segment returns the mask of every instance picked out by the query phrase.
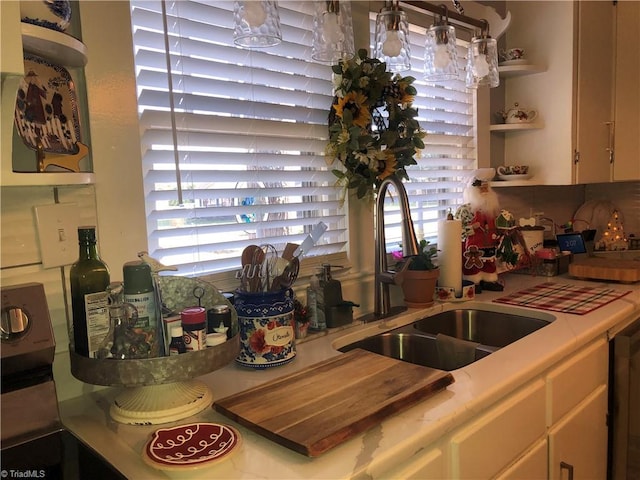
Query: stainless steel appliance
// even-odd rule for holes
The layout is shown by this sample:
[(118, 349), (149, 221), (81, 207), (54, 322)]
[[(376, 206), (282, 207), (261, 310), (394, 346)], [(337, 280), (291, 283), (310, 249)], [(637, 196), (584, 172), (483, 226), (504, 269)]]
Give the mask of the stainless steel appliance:
[(0, 335), (1, 341), (1, 415), (0, 419), (1, 451), (1, 478), (28, 477), (54, 479), (125, 479), (123, 475), (103, 458), (64, 427), (59, 416), (54, 378), (52, 369), (55, 351), (55, 342), (43, 284), (29, 283), (0, 289), (1, 303)]
[(633, 480), (640, 479), (640, 318), (615, 336), (611, 341), (610, 370), (610, 393), (609, 400), (610, 404), (609, 439), (609, 461), (608, 478), (612, 480)]

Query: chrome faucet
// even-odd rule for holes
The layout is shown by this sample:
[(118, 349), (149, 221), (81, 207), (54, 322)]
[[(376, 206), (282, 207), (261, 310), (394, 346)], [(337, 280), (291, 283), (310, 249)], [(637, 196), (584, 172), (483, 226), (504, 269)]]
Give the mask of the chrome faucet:
[(411, 257), (419, 254), (419, 248), (411, 216), (407, 192), (401, 180), (395, 176), (389, 176), (383, 180), (379, 187), (376, 201), (375, 218), (375, 281), (374, 298), (375, 304), (373, 317), (377, 319), (384, 318), (396, 313), (392, 311), (390, 304), (389, 285), (395, 283), (397, 272), (388, 271), (386, 249), (386, 241), (384, 215), (384, 201), (389, 185), (393, 185), (396, 189), (401, 208), (402, 226), (402, 243), (403, 257)]

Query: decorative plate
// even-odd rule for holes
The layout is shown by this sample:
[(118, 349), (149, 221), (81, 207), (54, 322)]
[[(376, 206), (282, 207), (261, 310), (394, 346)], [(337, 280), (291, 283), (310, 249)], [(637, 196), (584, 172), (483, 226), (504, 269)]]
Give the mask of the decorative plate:
[(73, 155), (79, 152), (78, 143), (81, 139), (75, 85), (69, 73), (64, 67), (50, 63), (46, 60), (34, 55), (24, 54), (25, 76), (21, 81), (18, 89), (14, 116), (16, 129), (25, 144), (30, 148), (37, 151), (41, 143), (44, 152), (48, 153)]
[(239, 433), (234, 429), (228, 426), (214, 423), (196, 423), (192, 424), (160, 429), (155, 432), (145, 448), (143, 455), (144, 460), (152, 466), (159, 469), (172, 470), (194, 469), (204, 467), (227, 458), (239, 447), (241, 440)]
[(72, 15), (70, 0), (31, 0), (20, 2), (21, 21), (43, 27), (63, 32), (66, 30), (70, 23)]

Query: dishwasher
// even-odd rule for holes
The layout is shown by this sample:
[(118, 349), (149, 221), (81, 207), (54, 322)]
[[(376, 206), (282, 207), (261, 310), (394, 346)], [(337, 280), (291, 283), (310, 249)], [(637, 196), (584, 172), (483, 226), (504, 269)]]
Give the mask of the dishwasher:
[(608, 478), (612, 480), (639, 479), (640, 475), (640, 317), (612, 338), (610, 345), (609, 429)]

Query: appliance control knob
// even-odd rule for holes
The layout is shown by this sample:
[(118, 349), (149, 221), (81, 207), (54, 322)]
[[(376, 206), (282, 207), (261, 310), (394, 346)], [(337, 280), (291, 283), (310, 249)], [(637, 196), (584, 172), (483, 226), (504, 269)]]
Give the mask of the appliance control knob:
[(30, 319), (27, 311), (19, 307), (13, 306), (8, 306), (3, 309), (2, 310), (0, 322), (0, 331), (2, 340), (14, 340), (19, 338), (26, 334), (30, 325)]

